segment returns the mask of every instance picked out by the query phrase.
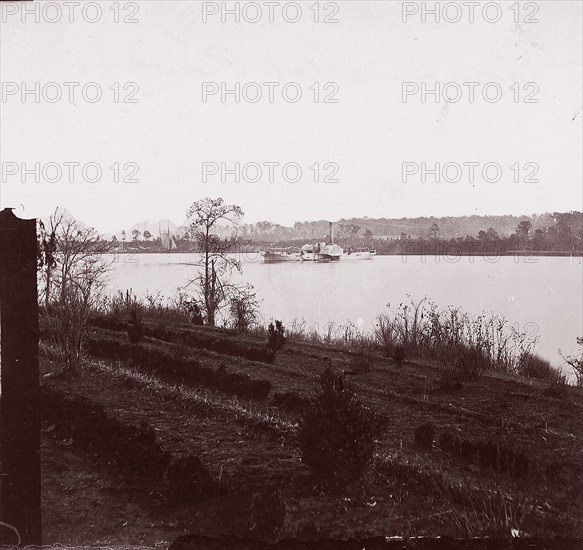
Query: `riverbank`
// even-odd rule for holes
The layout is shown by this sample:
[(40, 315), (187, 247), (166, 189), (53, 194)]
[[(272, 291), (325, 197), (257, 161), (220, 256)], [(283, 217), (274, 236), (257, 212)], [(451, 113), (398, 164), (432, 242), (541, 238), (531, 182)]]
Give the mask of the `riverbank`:
[[(180, 534), (194, 532), (210, 536), (221, 534), (261, 539), (373, 536), (511, 536), (511, 528), (525, 536), (583, 536), (583, 414), (583, 390), (568, 385), (557, 390), (548, 382), (490, 372), (448, 388), (443, 383), (439, 362), (410, 358), (399, 362), (379, 350), (367, 352), (365, 362), (356, 348), (291, 338), (276, 355), (264, 354), (266, 336), (145, 318), (143, 340), (132, 345), (127, 337), (127, 319), (111, 317), (93, 321), (87, 348), (90, 355), (77, 377), (60, 377), (58, 361), (47, 346), (41, 364), (43, 375), (43, 488), (45, 544), (140, 544), (159, 548)], [(374, 458), (363, 478), (331, 494), (315, 486), (295, 441), (297, 418), (314, 392), (325, 365), (330, 365), (383, 420)], [(416, 428), (429, 422), (435, 431), (431, 445), (421, 447), (415, 436)]]

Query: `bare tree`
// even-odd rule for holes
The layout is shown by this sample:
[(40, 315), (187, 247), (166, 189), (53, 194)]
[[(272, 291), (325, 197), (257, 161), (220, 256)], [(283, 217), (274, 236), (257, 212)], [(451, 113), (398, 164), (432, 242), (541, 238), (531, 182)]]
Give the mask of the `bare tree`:
[(187, 217), (196, 236), (199, 251), (202, 255), (199, 266), (200, 270), (194, 281), (201, 300), (207, 323), (214, 326), (216, 322), (216, 316), (221, 307), (225, 305), (232, 289), (237, 288), (229, 282), (229, 277), (233, 270), (242, 273), (241, 263), (235, 258), (227, 255), (228, 251), (232, 250), (236, 242), (234, 236), (230, 239), (222, 239), (212, 232), (216, 224), (220, 222), (231, 225), (235, 233), (244, 214), (239, 206), (225, 204), (222, 198), (211, 199), (207, 197), (193, 203), (187, 212)]
[(109, 265), (101, 254), (109, 250), (109, 245), (100, 239), (96, 231), (92, 228), (84, 227), (65, 211), (57, 209), (48, 221), (49, 233), (55, 246), (51, 250), (51, 256), (46, 264), (50, 269), (45, 269), (45, 313), (48, 321), (51, 340), (64, 364), (63, 370), (69, 372), (77, 370), (80, 364), (89, 315), (99, 305)]
[(577, 345), (581, 348), (578, 356), (564, 356), (559, 349), (561, 356), (565, 361), (572, 369), (575, 375), (577, 384), (579, 386), (583, 386), (583, 337), (577, 337)]

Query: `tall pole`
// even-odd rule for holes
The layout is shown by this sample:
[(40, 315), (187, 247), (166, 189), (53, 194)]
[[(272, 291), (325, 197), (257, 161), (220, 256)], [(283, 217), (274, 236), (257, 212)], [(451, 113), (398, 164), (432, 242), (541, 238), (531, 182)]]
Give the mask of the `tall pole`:
[(37, 251), (36, 220), (22, 220), (16, 217), (9, 208), (0, 212), (0, 308), (1, 426), (2, 446), (1, 450), (2, 466), (0, 505), (0, 520), (18, 530), (22, 545), (42, 545), (41, 524), (40, 418), (40, 402), (38, 344)]

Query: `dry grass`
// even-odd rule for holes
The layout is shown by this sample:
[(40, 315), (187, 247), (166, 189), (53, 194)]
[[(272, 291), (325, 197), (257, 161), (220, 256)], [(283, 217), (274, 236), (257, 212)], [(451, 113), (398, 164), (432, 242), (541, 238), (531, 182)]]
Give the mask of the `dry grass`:
[(521, 332), (510, 325), (504, 317), (483, 314), (473, 317), (453, 306), (440, 311), (433, 302), (425, 299), (418, 302), (411, 300), (410, 304), (402, 304), (378, 316), (373, 335), (378, 346), (391, 356), (396, 346), (403, 346), (408, 355), (429, 359), (436, 359), (443, 368), (445, 378), (472, 379), (487, 371), (519, 375), (553, 382), (561, 378), (561, 373), (548, 362), (532, 353), (537, 341), (529, 337), (527, 332)]
[(220, 416), (246, 424), (251, 424), (285, 433), (295, 431), (297, 424), (284, 419), (278, 410), (261, 407), (254, 405), (251, 400), (248, 405), (233, 397), (217, 397), (207, 391), (198, 391), (183, 385), (165, 383), (156, 377), (125, 366), (120, 363), (95, 360), (84, 361), (84, 368), (97, 370), (119, 381), (130, 380), (142, 386), (154, 389), (157, 393), (172, 399), (178, 398), (184, 401), (197, 406), (199, 410), (204, 410), (211, 416)]
[[(395, 452), (376, 456), (376, 471), (390, 483), (386, 476), (391, 476), (416, 488), (421, 488), (425, 494), (433, 494), (433, 498), (440, 503), (440, 515), (444, 516), (444, 524), (449, 525), (458, 537), (467, 538), (481, 537), (506, 538), (528, 536), (527, 525), (538, 521), (540, 507), (536, 506), (534, 499), (502, 485), (491, 477), (479, 478), (447, 473), (435, 464), (414, 456)], [(409, 518), (410, 524), (427, 519), (426, 517)]]
[(138, 298), (131, 289), (124, 292), (120, 290), (116, 293), (104, 299), (97, 313), (114, 317), (125, 320), (129, 319), (134, 310), (140, 319), (141, 318), (170, 323), (190, 323), (191, 319), (191, 314), (189, 309), (191, 302), (188, 297), (184, 292), (180, 292), (173, 298), (167, 298), (159, 293), (155, 294), (147, 293), (145, 299)]
[(451, 492), (446, 490), (442, 493), (451, 508), (451, 521), (461, 536), (468, 538), (480, 537), (501, 538), (508, 538), (528, 536), (527, 525), (528, 519), (533, 517), (537, 511), (532, 499), (524, 495), (512, 495), (507, 491), (501, 488), (488, 487), (482, 482), (472, 491), (468, 491), (465, 497), (452, 497)]
[[(167, 383), (154, 376), (126, 366), (120, 362), (86, 359), (82, 363), (82, 368), (99, 372), (122, 384), (130, 381), (140, 386), (154, 390), (159, 394), (172, 400), (180, 399), (186, 404), (194, 405), (198, 411), (212, 417), (219, 417), (238, 422), (247, 426), (251, 425), (275, 431), (284, 435), (293, 433), (297, 428), (297, 423), (290, 421), (283, 417), (277, 408), (262, 407), (251, 401), (247, 404), (234, 397), (216, 396), (207, 391), (196, 390), (184, 385)], [(40, 351), (47, 357), (54, 360), (58, 358), (53, 347), (44, 343), (40, 343)]]

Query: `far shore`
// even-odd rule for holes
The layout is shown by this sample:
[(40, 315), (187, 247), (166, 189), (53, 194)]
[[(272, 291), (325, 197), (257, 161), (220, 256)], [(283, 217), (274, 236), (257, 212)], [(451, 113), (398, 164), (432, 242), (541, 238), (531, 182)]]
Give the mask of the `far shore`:
[[(397, 252), (377, 253), (376, 256), (422, 256), (427, 257), (438, 256), (453, 257), (457, 256), (472, 257), (511, 257), (515, 256), (524, 257), (583, 257), (583, 251), (510, 251), (500, 252), (495, 254), (475, 251), (452, 251), (436, 254), (428, 251), (423, 253), (417, 251), (405, 252)], [(107, 254), (122, 254), (126, 255), (141, 254), (195, 254), (199, 252), (195, 251), (178, 249), (172, 250), (148, 249), (139, 249), (127, 248), (123, 250), (119, 249), (110, 250)], [(245, 254), (261, 254), (260, 250), (251, 250), (241, 249), (230, 253), (235, 254), (240, 253)]]

